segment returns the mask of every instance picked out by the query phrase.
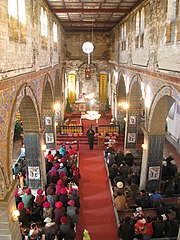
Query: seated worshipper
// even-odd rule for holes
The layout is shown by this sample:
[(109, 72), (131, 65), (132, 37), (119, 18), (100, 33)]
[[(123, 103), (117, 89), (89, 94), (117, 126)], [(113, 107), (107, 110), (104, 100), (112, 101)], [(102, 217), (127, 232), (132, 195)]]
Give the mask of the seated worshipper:
[(74, 206), (77, 208), (80, 208), (80, 198), (76, 189), (73, 189), (71, 195), (69, 196), (69, 200), (74, 200), (75, 204)]
[(50, 202), (46, 201), (43, 203), (43, 219), (47, 218), (48, 217), (52, 219), (53, 215), (53, 209), (50, 205)]
[(116, 176), (118, 172), (117, 164), (112, 164), (112, 165), (109, 169), (109, 178), (111, 181), (112, 184), (113, 182), (113, 181)]
[(117, 182), (116, 186), (114, 187), (113, 188), (113, 195), (115, 198), (118, 194), (118, 192), (121, 192), (123, 195), (124, 191), (124, 187), (123, 189), (124, 185), (123, 182)]
[(124, 221), (120, 223), (118, 230), (118, 237), (120, 237), (120, 239), (127, 240), (133, 240), (134, 238), (134, 225), (132, 220), (131, 222), (131, 218), (128, 216), (126, 217), (125, 217)]
[(113, 153), (108, 153), (106, 158), (106, 162), (109, 168), (110, 167), (115, 163), (115, 154)]
[(66, 189), (67, 188), (62, 188), (60, 189), (59, 202), (60, 200), (63, 204), (63, 207), (66, 209), (68, 205), (68, 193)]
[(105, 151), (105, 159), (108, 155), (108, 153), (110, 153), (115, 154), (115, 150), (112, 145), (113, 144), (109, 144), (107, 147), (107, 149)]
[(38, 239), (42, 239), (41, 236), (42, 238), (42, 233), (41, 232), (38, 228), (36, 224), (37, 223), (32, 223), (31, 226), (30, 230), (28, 234), (29, 239), (33, 240)]
[(115, 156), (115, 162), (119, 168), (120, 164), (121, 166), (123, 159), (124, 161), (124, 155), (123, 150), (118, 150), (118, 152)]
[(54, 157), (51, 152), (52, 151), (48, 151), (48, 154), (44, 157), (47, 159), (49, 160), (47, 161), (53, 162), (54, 158)]
[(62, 181), (63, 180), (59, 179), (56, 185), (56, 192), (55, 193), (58, 197), (60, 194), (60, 192), (61, 188), (65, 188), (65, 186)]
[(156, 193), (155, 189), (153, 189), (151, 194), (150, 195), (150, 199), (149, 197), (150, 202), (150, 206), (154, 208), (155, 208), (161, 204), (163, 200), (162, 196), (158, 193)]
[(60, 236), (61, 238), (59, 239), (63, 239), (74, 240), (76, 236), (76, 234), (74, 230), (74, 229), (71, 228), (69, 222), (68, 223), (68, 218), (66, 216), (62, 216), (64, 217), (61, 217), (60, 222), (61, 222), (60, 229)]
[(139, 207), (145, 208), (149, 208), (150, 205), (149, 200), (150, 202), (149, 198), (149, 195), (144, 191), (146, 190), (140, 190), (139, 194), (138, 195), (135, 200), (136, 205)]
[(122, 163), (119, 168), (119, 172), (125, 177), (123, 178), (127, 178), (128, 173), (130, 169), (130, 167), (124, 162), (126, 161), (122, 161)]
[(126, 163), (129, 167), (132, 167), (134, 162), (134, 157), (132, 153), (128, 150), (127, 149), (124, 159)]
[(119, 191), (118, 193), (117, 191), (117, 197), (115, 197), (114, 201), (114, 205), (118, 212), (119, 211), (124, 211), (126, 209), (127, 205), (125, 196)]
[(179, 224), (173, 219), (172, 215), (168, 215), (166, 220), (165, 223), (165, 233), (166, 237), (170, 238), (168, 239), (176, 240), (178, 235), (179, 228)]
[(163, 217), (161, 216), (157, 216), (156, 221), (153, 222), (153, 236), (151, 237), (159, 239), (161, 238), (164, 238), (165, 236), (165, 222), (163, 221)]
[(72, 155), (76, 153), (76, 151), (71, 147), (73, 146), (69, 146), (67, 150), (67, 156), (68, 158)]
[(147, 235), (146, 220), (142, 214), (141, 216), (139, 216), (137, 221), (134, 226), (135, 237), (139, 239), (147, 240), (150, 239)]
[(130, 194), (130, 198), (135, 200), (138, 195), (139, 191), (139, 186), (138, 185), (133, 182), (135, 181), (131, 181), (130, 190), (131, 188)]
[(54, 222), (52, 222), (52, 219), (47, 217), (44, 221), (45, 224), (44, 229), (45, 234), (46, 238), (46, 240), (54, 240), (58, 232), (59, 226)]
[(19, 217), (19, 222), (21, 222), (23, 226), (27, 227), (31, 221), (31, 219), (30, 210), (25, 208), (24, 207), (24, 203), (22, 202), (21, 201), (18, 205), (18, 209), (20, 214)]
[(59, 153), (64, 157), (65, 157), (67, 153), (65, 144), (62, 144), (62, 145), (59, 150)]
[(78, 221), (77, 208), (73, 205), (75, 205), (75, 201), (74, 200), (70, 200), (69, 202), (68, 200), (68, 204), (69, 206), (67, 208), (66, 214), (68, 218), (68, 221), (72, 229), (73, 227), (74, 229), (74, 223), (75, 225)]
[(145, 227), (146, 229), (146, 236), (148, 236), (144, 239), (151, 239), (153, 234), (153, 225), (152, 220), (150, 216), (147, 216)]
[(46, 201), (47, 197), (43, 194), (43, 190), (42, 189), (38, 189), (37, 192), (37, 193), (36, 197), (35, 202), (37, 205), (38, 206), (42, 206), (43, 202)]
[(24, 208), (26, 208), (31, 209), (33, 205), (35, 197), (35, 196), (31, 194), (31, 189), (29, 188), (27, 188), (25, 193), (22, 198), (22, 202), (24, 203)]
[(55, 208), (54, 213), (56, 225), (57, 223), (59, 226), (59, 219), (63, 216), (65, 215), (65, 208), (63, 207), (63, 203), (61, 201), (57, 201), (55, 204)]

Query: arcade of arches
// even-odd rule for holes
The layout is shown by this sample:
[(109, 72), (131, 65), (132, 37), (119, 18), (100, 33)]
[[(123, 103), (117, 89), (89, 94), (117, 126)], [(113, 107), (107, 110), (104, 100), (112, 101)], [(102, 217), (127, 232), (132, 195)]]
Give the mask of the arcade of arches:
[[(159, 180), (148, 180), (148, 169), (153, 166), (161, 166), (163, 155), (164, 142), (166, 137), (175, 147), (180, 154), (180, 130), (178, 125), (180, 118), (180, 77), (179, 72), (180, 66), (178, 59), (180, 48), (178, 44), (174, 46), (173, 44), (166, 46), (154, 39), (150, 29), (163, 28), (163, 24), (158, 26), (151, 22), (154, 26), (146, 24), (147, 32), (145, 30), (144, 49), (133, 49), (133, 36), (129, 32), (129, 38), (132, 43), (128, 50), (122, 51), (118, 31), (121, 26), (121, 23), (114, 28), (110, 34), (94, 33), (95, 50), (91, 64), (87, 64), (87, 60), (80, 47), (86, 38), (83, 33), (65, 33), (59, 23), (58, 28), (58, 40), (57, 49), (53, 49), (53, 44), (51, 37), (48, 38), (48, 47), (41, 46), (42, 42), (38, 36), (34, 36), (35, 31), (41, 31), (32, 22), (37, 22), (38, 16), (27, 25), (26, 43), (22, 44), (20, 40), (16, 41), (8, 36), (8, 14), (4, 15), (4, 20), (0, 18), (0, 25), (4, 34), (0, 39), (1, 46), (0, 51), (1, 56), (0, 71), (0, 192), (0, 229), (5, 229), (2, 235), (0, 230), (0, 239), (19, 239), (18, 223), (11, 220), (12, 212), (15, 207), (13, 193), (17, 183), (13, 178), (12, 169), (14, 130), (18, 112), (22, 120), (26, 159), (28, 167), (39, 167), (41, 179), (37, 180), (29, 179), (28, 184), (33, 190), (46, 185), (44, 154), (42, 147), (45, 143), (47, 148), (56, 148), (56, 125), (64, 121), (68, 112), (67, 102), (72, 112), (77, 113), (89, 110), (97, 110), (102, 115), (106, 113), (108, 103), (112, 118), (116, 119), (122, 130), (126, 116), (124, 149), (136, 149), (137, 138), (140, 133), (144, 136), (144, 144), (142, 159), (140, 186), (144, 188), (153, 187), (158, 188)], [(96, 102), (90, 106), (88, 96), (93, 93)], [(150, 18), (152, 4), (146, 5), (147, 18)], [(30, 2), (28, 1), (27, 19), (31, 17)], [(121, 102), (129, 103), (129, 108), (124, 111)], [(48, 117), (53, 123), (48, 125), (45, 121)], [(54, 103), (59, 103), (58, 109), (54, 110)], [(8, 1), (3, 1), (6, 12)], [(46, 1), (39, 1), (48, 8)], [(52, 19), (56, 20), (55, 16), (49, 11)], [(2, 4), (0, 10), (0, 17), (3, 10)], [(133, 16), (127, 15), (126, 21)], [(50, 136), (51, 140), (47, 141), (47, 136)], [(32, 27), (34, 34), (30, 31)], [(163, 12), (161, 14), (163, 22)], [(111, 39), (112, 35), (116, 39)]]

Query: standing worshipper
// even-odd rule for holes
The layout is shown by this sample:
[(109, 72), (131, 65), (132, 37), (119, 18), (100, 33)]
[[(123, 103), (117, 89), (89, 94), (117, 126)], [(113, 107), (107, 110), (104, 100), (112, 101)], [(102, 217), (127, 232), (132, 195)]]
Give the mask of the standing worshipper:
[(93, 129), (91, 128), (89, 128), (87, 132), (88, 141), (89, 145), (89, 149), (93, 150), (94, 141), (94, 137), (95, 133)]

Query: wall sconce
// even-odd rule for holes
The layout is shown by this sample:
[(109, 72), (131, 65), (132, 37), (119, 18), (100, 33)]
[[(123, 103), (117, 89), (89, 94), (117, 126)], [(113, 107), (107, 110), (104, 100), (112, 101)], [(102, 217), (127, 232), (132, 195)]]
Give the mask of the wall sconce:
[(141, 146), (143, 149), (147, 149), (147, 145), (146, 144), (142, 144)]
[(120, 102), (118, 105), (118, 106), (123, 108), (124, 109), (128, 109), (129, 108), (129, 104), (126, 102)]
[(17, 210), (13, 210), (12, 215), (12, 219), (13, 221), (17, 221), (19, 216), (20, 216), (20, 214), (19, 210), (15, 209)]
[(46, 151), (46, 145), (44, 143), (42, 146), (42, 151)]
[(60, 108), (60, 103), (58, 102), (53, 105), (54, 110), (59, 110)]
[(124, 118), (124, 121), (127, 122), (127, 118)]

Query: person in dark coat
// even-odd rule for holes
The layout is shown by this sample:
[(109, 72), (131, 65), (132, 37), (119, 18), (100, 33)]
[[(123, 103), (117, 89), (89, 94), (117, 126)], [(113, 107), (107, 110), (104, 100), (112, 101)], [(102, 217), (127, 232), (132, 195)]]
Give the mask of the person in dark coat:
[(124, 154), (122, 150), (119, 150), (117, 154), (115, 156), (115, 162), (119, 168), (120, 164), (121, 166), (123, 159), (124, 161)]
[(94, 141), (94, 137), (95, 133), (93, 129), (91, 128), (89, 128), (87, 132), (88, 141), (89, 145), (89, 149), (93, 150)]
[(69, 197), (69, 200), (74, 200), (75, 204), (74, 206), (77, 208), (80, 208), (80, 198), (78, 194), (76, 189), (74, 189), (73, 188), (72, 193)]
[(175, 221), (171, 218), (173, 217), (167, 216), (167, 220), (165, 222), (165, 235), (169, 238), (171, 238), (171, 240), (176, 240), (178, 235), (179, 227), (179, 226), (176, 221)]
[(137, 196), (135, 201), (137, 206), (140, 207), (145, 208), (149, 208), (150, 204), (149, 199), (149, 195), (144, 191), (146, 190), (142, 190), (138, 193), (140, 194)]
[(161, 216), (157, 216), (157, 218), (155, 222), (153, 222), (153, 230), (154, 230), (153, 234), (153, 238), (158, 238), (156, 239), (160, 238), (163, 238), (165, 235), (165, 222), (163, 221), (163, 217)]
[(45, 234), (46, 236), (46, 240), (54, 240), (56, 235), (57, 235), (59, 227), (55, 222), (52, 222), (52, 219), (48, 217), (43, 221), (46, 223), (44, 229)]
[(59, 202), (60, 200), (63, 204), (63, 207), (66, 209), (68, 205), (68, 197), (66, 188), (61, 188), (59, 198)]
[(134, 225), (131, 221), (130, 217), (128, 215), (125, 219), (120, 225), (118, 229), (118, 237), (119, 237), (124, 240), (133, 240), (134, 236)]
[(134, 161), (134, 157), (132, 153), (128, 150), (127, 152), (126, 150), (126, 154), (124, 159), (127, 165), (130, 167), (133, 165)]
[(116, 176), (118, 172), (117, 164), (112, 164), (112, 165), (109, 169), (109, 178), (111, 181), (112, 184), (113, 182), (113, 181)]
[(19, 219), (19, 223), (20, 221), (24, 227), (28, 227), (31, 221), (31, 217), (29, 209), (24, 208), (24, 203), (22, 202), (21, 201), (18, 205), (18, 209), (20, 213)]
[(63, 203), (59, 201), (58, 200), (55, 204), (54, 217), (55, 215), (55, 223), (58, 224), (60, 223), (59, 220), (61, 217), (65, 215), (65, 208), (63, 207)]
[(58, 238), (61, 239), (64, 237), (65, 240), (74, 240), (76, 236), (76, 234), (74, 230), (70, 228), (70, 226), (68, 222), (68, 218), (66, 216), (62, 216), (64, 217), (61, 217), (60, 222), (61, 220), (60, 230), (60, 234), (62, 238)]
[(17, 208), (19, 203), (22, 202), (22, 198), (19, 196), (18, 189), (16, 189), (14, 193), (16, 205), (16, 209)]

